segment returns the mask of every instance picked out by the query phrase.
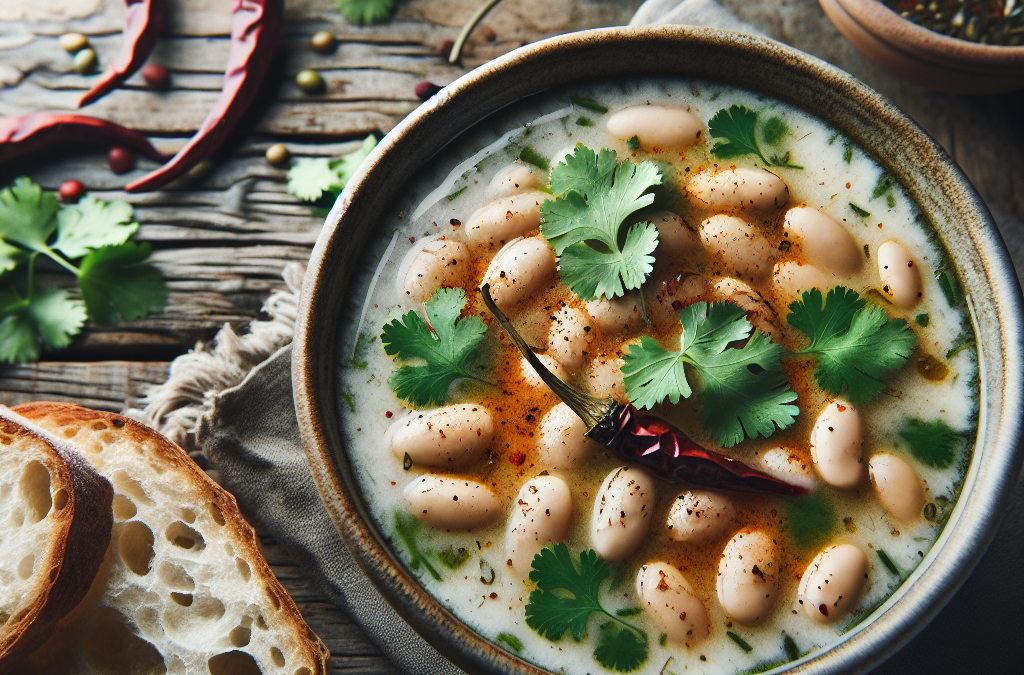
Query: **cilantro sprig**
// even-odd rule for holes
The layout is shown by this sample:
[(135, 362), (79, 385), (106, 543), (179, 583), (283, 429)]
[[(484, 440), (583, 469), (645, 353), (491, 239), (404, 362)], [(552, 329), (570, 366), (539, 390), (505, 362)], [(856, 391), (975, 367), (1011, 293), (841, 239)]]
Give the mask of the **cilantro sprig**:
[(607, 619), (600, 627), (594, 657), (603, 667), (619, 672), (629, 672), (636, 669), (647, 660), (649, 651), (646, 633), (605, 608), (600, 601), (600, 587), (610, 574), (609, 566), (594, 550), (580, 552), (578, 570), (567, 547), (561, 543), (543, 549), (535, 556), (529, 578), (538, 588), (531, 592), (525, 609), (527, 625), (549, 640), (556, 641), (568, 631), (577, 642), (584, 638), (592, 615), (597, 614)]
[(358, 25), (367, 25), (389, 21), (395, 12), (395, 0), (335, 0), (335, 5), (338, 11), (351, 23)]
[(625, 291), (639, 288), (653, 269), (653, 252), (658, 244), (658, 229), (650, 222), (633, 224), (627, 229), (624, 241), (620, 236), (621, 227), (627, 217), (652, 203), (655, 197), (647, 191), (662, 182), (661, 174), (653, 162), (634, 163), (628, 160), (619, 164), (615, 151), (603, 148), (598, 152), (579, 144), (572, 155), (568, 155), (552, 171), (551, 187), (555, 198), (541, 204), (541, 231), (555, 251), (562, 280), (580, 299), (589, 300), (602, 296), (610, 298), (624, 295)]
[[(150, 244), (127, 241), (139, 229), (131, 205), (120, 201), (106, 202), (87, 196), (76, 205), (59, 205), (56, 193), (46, 191), (26, 177), (21, 177), (0, 193), (0, 360), (12, 363), (38, 360), (42, 348), (66, 348), (88, 318), (98, 324), (110, 325), (120, 320), (134, 320), (165, 307), (168, 293), (163, 277), (148, 261), (151, 251)], [(38, 257), (43, 256), (74, 276), (78, 285), (77, 291), (42, 286), (36, 278)]]
[(899, 433), (900, 439), (908, 448), (913, 456), (924, 464), (937, 468), (944, 469), (952, 465), (961, 436), (944, 422), (940, 420), (925, 422), (919, 419), (912, 419), (907, 421)]
[(359, 166), (377, 144), (377, 139), (372, 135), (368, 135), (358, 149), (339, 158), (298, 158), (288, 172), (287, 192), (303, 201), (323, 203), (325, 207), (330, 207), (355, 173)]
[[(698, 396), (702, 406), (702, 422), (715, 443), (729, 448), (747, 437), (768, 437), (777, 430), (792, 426), (800, 410), (793, 403), (797, 397), (780, 368), (780, 361), (786, 352), (782, 346), (771, 342), (763, 333), (754, 330), (742, 308), (730, 303), (698, 303), (686, 306), (679, 314), (682, 325), (679, 351), (668, 351), (650, 336), (642, 337), (639, 344), (628, 347), (622, 368), (627, 396), (636, 406), (649, 409), (667, 399), (674, 404), (693, 393), (686, 372), (688, 366), (696, 373), (701, 385)], [(745, 340), (743, 347), (730, 346)]]
[(844, 389), (853, 405), (866, 405), (875, 400), (885, 388), (881, 376), (904, 365), (917, 347), (917, 337), (904, 319), (890, 319), (886, 311), (877, 305), (869, 305), (853, 290), (838, 285), (827, 292), (823, 303), (820, 289), (804, 291), (800, 300), (791, 304), (787, 322), (810, 338), (810, 345), (794, 353), (817, 357), (815, 380), (820, 387), (832, 395), (843, 395)]
[(416, 408), (438, 405), (444, 402), (449, 388), (454, 381), (465, 378), (486, 382), (477, 373), (478, 349), (487, 329), (481, 318), (474, 315), (461, 318), (466, 302), (465, 290), (441, 288), (425, 303), (426, 321), (414, 310), (384, 326), (380, 338), (386, 353), (404, 360), (417, 359), (424, 361), (425, 365), (404, 365), (395, 370), (388, 381), (396, 395)]
[[(805, 168), (791, 162), (789, 150), (781, 154), (766, 155), (758, 140), (758, 113), (740, 104), (734, 104), (730, 108), (720, 110), (709, 120), (708, 127), (712, 138), (719, 139), (711, 149), (713, 155), (721, 159), (726, 159), (746, 155), (755, 155), (765, 165), (796, 169)], [(789, 132), (788, 125), (780, 118), (771, 116), (761, 128), (761, 135), (767, 145), (776, 146)]]

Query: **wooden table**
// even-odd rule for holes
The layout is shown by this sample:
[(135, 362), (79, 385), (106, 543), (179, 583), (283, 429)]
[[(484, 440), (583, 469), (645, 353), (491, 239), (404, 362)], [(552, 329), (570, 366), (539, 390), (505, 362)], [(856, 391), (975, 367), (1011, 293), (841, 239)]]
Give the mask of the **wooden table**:
[[(347, 25), (328, 0), (287, 0), (279, 59), (261, 100), (208, 174), (151, 194), (126, 195), (121, 186), (155, 166), (143, 160), (137, 172), (119, 177), (110, 172), (101, 153), (46, 156), (16, 170), (0, 166), (0, 186), (23, 172), (50, 190), (75, 177), (96, 197), (131, 201), (141, 225), (137, 239), (153, 243), (154, 259), (173, 291), (167, 308), (157, 315), (107, 328), (88, 327), (69, 349), (44, 355), (45, 363), (0, 367), (0, 404), (52, 398), (115, 411), (135, 406), (148, 387), (165, 381), (170, 359), (205, 344), (225, 322), (240, 328), (257, 316), (268, 293), (284, 286), (279, 273), (287, 262), (307, 260), (323, 217), (285, 192), (285, 171), (267, 165), (262, 154), (271, 143), (284, 142), (295, 156), (337, 156), (374, 130), (387, 131), (418, 104), (413, 87), (424, 79), (443, 85), (465, 72), (437, 56), (438, 45), (453, 37), (478, 4), (476, 0), (408, 0), (390, 24), (363, 28)], [(723, 4), (778, 39), (841, 66), (887, 96), (924, 126), (963, 167), (993, 212), (1020, 270), (1024, 268), (1024, 139), (1021, 94), (971, 98), (940, 95), (898, 81), (861, 56), (834, 29), (813, 0), (721, 0)], [(120, 47), (124, 0), (4, 0), (0, 5), (0, 116), (70, 108), (93, 79), (76, 74), (55, 37), (72, 30), (88, 34), (104, 64)], [(219, 94), (227, 52), (230, 0), (175, 0), (153, 60), (172, 70), (173, 89), (163, 94), (144, 89), (139, 75), (85, 111), (146, 132), (162, 150), (173, 151), (196, 129)], [(475, 33), (463, 62), (468, 68), (543, 36), (586, 28), (626, 23), (641, 0), (505, 0)], [(308, 621), (332, 651), (332, 673), (392, 673), (397, 672), (349, 618), (325, 599), (272, 541), (264, 539), (266, 556)], [(328, 84), (325, 94), (308, 97), (293, 84), (294, 74), (305, 67), (319, 69)], [(333, 30), (341, 43), (335, 53), (321, 56), (306, 47), (310, 35), (321, 29)]]

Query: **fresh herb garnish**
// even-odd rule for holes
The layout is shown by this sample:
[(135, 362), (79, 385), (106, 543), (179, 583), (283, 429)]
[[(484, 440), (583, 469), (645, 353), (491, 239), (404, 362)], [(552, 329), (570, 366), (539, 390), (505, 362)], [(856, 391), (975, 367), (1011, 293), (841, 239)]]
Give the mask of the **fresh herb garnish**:
[(816, 490), (808, 496), (787, 500), (785, 508), (785, 524), (786, 530), (797, 547), (807, 549), (824, 541), (835, 527), (836, 521), (834, 508), (832, 504), (824, 490)]
[(941, 469), (951, 466), (955, 458), (955, 451), (961, 436), (941, 420), (926, 422), (919, 419), (912, 419), (907, 421), (899, 434), (900, 438), (908, 447), (912, 455), (924, 464)]
[(575, 93), (570, 96), (570, 102), (575, 106), (586, 109), (599, 114), (604, 114), (608, 112), (608, 108), (599, 102), (592, 99), (582, 97), (578, 94)]
[(590, 127), (594, 126), (594, 122), (589, 118), (580, 114), (576, 121), (577, 126)]
[(915, 316), (915, 323), (922, 327), (927, 327), (930, 322), (930, 315), (927, 313), (922, 313)]
[(523, 646), (521, 641), (517, 637), (505, 632), (497, 634), (496, 642), (501, 642), (506, 644), (510, 648), (517, 653), (521, 652)]
[(340, 395), (341, 397), (348, 406), (353, 415), (356, 411), (355, 399), (352, 394), (348, 392), (341, 392)]
[(975, 339), (972, 335), (965, 333), (958, 336), (954, 341), (950, 349), (946, 352), (945, 356), (946, 360), (949, 360), (965, 349), (975, 345)]
[[(777, 429), (785, 429), (792, 425), (799, 409), (791, 404), (796, 398), (778, 364), (786, 350), (750, 325), (743, 309), (731, 303), (698, 303), (686, 306), (679, 314), (682, 325), (679, 351), (670, 352), (649, 336), (642, 337), (639, 345), (629, 346), (622, 368), (627, 396), (638, 407), (649, 409), (666, 399), (675, 403), (693, 393), (684, 370), (687, 364), (693, 368), (702, 384), (698, 396), (702, 404), (702, 422), (715, 443), (729, 448), (747, 437), (768, 437)], [(743, 348), (731, 348), (731, 343), (747, 340)]]
[(871, 213), (865, 209), (852, 202), (849, 202), (848, 205), (853, 212), (863, 218), (871, 217)]
[(789, 661), (794, 661), (800, 658), (802, 654), (792, 637), (784, 632), (783, 642), (783, 646), (786, 656)]
[(965, 298), (963, 291), (958, 281), (955, 277), (944, 265), (935, 271), (935, 277), (938, 284), (944, 295), (951, 307), (956, 307), (960, 305), (964, 302)]
[(463, 187), (451, 194), (447, 196), (447, 201), (451, 202), (455, 200), (468, 190), (468, 186), (463, 186)]
[(394, 0), (335, 0), (336, 9), (351, 23), (358, 25), (366, 25), (385, 22), (391, 19), (395, 11)]
[[(80, 331), (87, 318), (98, 324), (109, 325), (121, 320), (135, 320), (165, 307), (168, 293), (162, 274), (148, 261), (152, 250), (149, 244), (126, 241), (139, 229), (130, 204), (123, 202), (104, 202), (87, 195), (78, 205), (59, 205), (55, 193), (45, 191), (25, 176), (0, 193), (0, 312), (0, 361), (22, 362), (38, 360), (41, 348), (65, 348)], [(81, 294), (42, 286), (35, 276), (38, 255), (45, 256), (75, 277)]]
[(895, 179), (887, 172), (883, 171), (879, 177), (873, 190), (869, 201), (872, 201), (892, 191), (895, 185)]
[(638, 136), (635, 135), (626, 141), (627, 149), (631, 152), (636, 152), (640, 150), (642, 146), (639, 140)]
[(639, 614), (643, 611), (641, 607), (637, 606), (631, 607), (623, 608), (616, 610), (615, 615), (622, 617), (627, 617), (634, 616)]
[[(602, 149), (599, 153), (579, 144), (572, 155), (568, 155), (552, 171), (551, 188), (556, 198), (541, 204), (541, 231), (558, 256), (559, 271), (563, 282), (581, 299), (590, 300), (603, 296), (610, 298), (624, 295), (625, 290), (638, 289), (653, 269), (654, 258), (651, 254), (658, 245), (658, 229), (650, 222), (633, 224), (627, 230), (624, 243), (620, 244), (620, 231), (623, 221), (634, 212), (651, 204), (655, 197), (646, 191), (663, 180), (654, 162), (634, 163), (628, 160), (619, 164), (614, 150)], [(590, 241), (598, 243), (600, 249), (590, 245)]]
[(886, 311), (876, 305), (870, 305), (853, 290), (838, 286), (829, 290), (822, 307), (822, 291), (815, 289), (805, 291), (800, 300), (791, 304), (787, 322), (810, 338), (810, 344), (794, 354), (815, 356), (818, 362), (814, 380), (828, 393), (839, 396), (846, 390), (851, 404), (862, 405), (870, 403), (886, 388), (880, 376), (904, 365), (917, 347), (917, 338), (904, 319), (890, 319)]
[(565, 544), (557, 544), (541, 550), (534, 558), (529, 578), (538, 588), (531, 592), (525, 611), (527, 624), (542, 636), (553, 641), (560, 639), (567, 630), (577, 642), (583, 639), (592, 614), (603, 615), (611, 620), (601, 625), (594, 657), (604, 667), (621, 672), (629, 672), (639, 667), (648, 657), (647, 636), (643, 631), (623, 620), (603, 607), (600, 600), (600, 587), (610, 574), (609, 566), (592, 549), (580, 553), (580, 566), (578, 570)]
[(468, 560), (471, 555), (470, 551), (463, 547), (448, 546), (448, 548), (440, 551), (436, 554), (438, 559), (446, 566), (451, 569), (458, 569)]
[(288, 172), (287, 192), (301, 200), (309, 202), (328, 201), (333, 203), (363, 161), (377, 144), (377, 139), (372, 135), (368, 135), (358, 149), (339, 158), (298, 158)]
[(763, 125), (761, 131), (761, 135), (766, 144), (773, 146), (777, 146), (786, 136), (790, 134), (790, 129), (787, 123), (781, 118), (777, 116), (771, 116)]
[(550, 166), (548, 160), (535, 151), (529, 146), (524, 146), (519, 155), (519, 159), (524, 162), (532, 165), (545, 171), (549, 170)]
[(431, 563), (429, 558), (419, 547), (417, 540), (417, 535), (421, 526), (420, 522), (412, 516), (400, 510), (396, 510), (394, 530), (397, 535), (409, 553), (410, 557), (409, 568), (415, 571), (419, 569), (421, 565), (438, 582), (443, 580), (441, 576)]
[[(802, 169), (803, 167), (790, 163), (790, 154), (766, 156), (759, 145), (757, 138), (758, 114), (742, 105), (735, 104), (728, 109), (719, 110), (708, 123), (709, 132), (712, 138), (721, 139), (711, 148), (712, 154), (721, 159), (726, 159), (751, 154), (756, 155), (766, 166), (780, 166), (785, 168)], [(774, 123), (768, 133), (776, 142), (769, 142), (763, 128), (762, 135), (770, 145), (776, 145), (788, 129), (781, 119), (773, 117), (786, 128), (781, 130), (778, 124)]]
[(727, 636), (743, 650), (744, 652), (749, 653), (753, 651), (753, 647), (743, 639), (740, 635), (733, 631), (727, 631)]
[(880, 548), (875, 551), (883, 564), (892, 574), (902, 578), (902, 573), (900, 569), (883, 549)]
[(426, 321), (414, 310), (383, 326), (381, 341), (387, 355), (404, 359), (422, 359), (426, 365), (407, 365), (397, 368), (388, 380), (396, 395), (414, 407), (437, 405), (444, 401), (449, 387), (456, 380), (466, 378), (484, 382), (475, 372), (478, 350), (487, 328), (480, 317), (473, 315), (461, 318), (466, 299), (464, 290), (441, 288), (425, 303)]

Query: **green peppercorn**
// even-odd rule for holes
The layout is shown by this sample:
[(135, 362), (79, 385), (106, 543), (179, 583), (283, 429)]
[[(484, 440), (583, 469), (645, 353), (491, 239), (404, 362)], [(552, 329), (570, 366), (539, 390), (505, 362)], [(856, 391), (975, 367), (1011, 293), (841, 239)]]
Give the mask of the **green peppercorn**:
[(95, 51), (91, 48), (84, 48), (77, 52), (73, 59), (73, 66), (76, 71), (81, 74), (87, 74), (92, 72), (95, 68), (97, 64), (97, 57)]
[(287, 148), (281, 143), (271, 145), (266, 151), (265, 156), (267, 162), (272, 165), (281, 165), (288, 161), (290, 154)]
[(323, 53), (327, 53), (334, 49), (336, 43), (335, 36), (331, 31), (319, 31), (313, 35), (310, 41), (310, 47), (315, 51)]
[(323, 91), (325, 84), (323, 78), (317, 71), (308, 69), (299, 72), (296, 76), (295, 81), (297, 86), (303, 91), (308, 94), (315, 94)]

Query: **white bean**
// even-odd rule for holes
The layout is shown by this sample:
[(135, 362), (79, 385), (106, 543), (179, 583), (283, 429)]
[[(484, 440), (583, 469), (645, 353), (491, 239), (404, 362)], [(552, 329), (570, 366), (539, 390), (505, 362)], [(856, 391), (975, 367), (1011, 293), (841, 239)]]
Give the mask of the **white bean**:
[(531, 191), (495, 200), (475, 212), (470, 218), (465, 227), (465, 237), (468, 244), (475, 248), (495, 249), (516, 238), (538, 228), (540, 221), (540, 205), (551, 197), (547, 193), (536, 191)]
[(812, 430), (810, 440), (812, 458), (817, 472), (826, 483), (842, 489), (851, 489), (857, 487), (862, 481), (864, 470), (862, 451), (863, 430), (861, 418), (858, 411), (850, 404), (844, 400), (837, 400), (828, 404), (818, 417)]
[(606, 125), (607, 132), (616, 139), (626, 141), (636, 136), (646, 152), (677, 152), (687, 149), (701, 140), (704, 130), (704, 124), (686, 108), (675, 106), (647, 105), (638, 105), (619, 110), (608, 118)]
[(558, 361), (570, 372), (574, 372), (578, 370), (588, 355), (590, 346), (595, 336), (589, 315), (579, 309), (563, 304), (557, 312), (552, 315), (547, 340), (548, 353)]
[(621, 370), (624, 360), (616, 355), (600, 354), (592, 360), (581, 378), (584, 390), (588, 393), (599, 398), (613, 398), (621, 402), (626, 402), (625, 387)]
[(697, 257), (702, 254), (700, 239), (694, 231), (690, 229), (680, 216), (667, 211), (659, 211), (646, 218), (654, 223), (658, 231), (658, 245), (656, 251), (653, 275), (660, 276), (667, 273), (678, 272), (680, 268), (688, 262), (693, 263)]
[(726, 545), (720, 561), (717, 580), (717, 592), (720, 603), (725, 612), (733, 621), (750, 626), (760, 624), (768, 618), (774, 606), (778, 589), (776, 543), (766, 532), (750, 528), (746, 528), (736, 533)]
[(909, 463), (897, 455), (886, 453), (873, 455), (869, 462), (869, 474), (883, 506), (889, 514), (900, 521), (911, 522), (920, 518), (926, 499), (925, 489), (917, 473)]
[(884, 242), (878, 249), (877, 256), (879, 274), (882, 284), (882, 290), (892, 303), (901, 309), (912, 309), (920, 300), (923, 293), (922, 279), (919, 269), (910, 253), (902, 245), (895, 241)]
[(405, 296), (416, 303), (423, 303), (429, 300), (439, 288), (454, 286), (471, 272), (468, 268), (471, 255), (467, 245), (455, 239), (435, 239), (425, 244), (409, 265), (404, 279), (403, 288)]
[(788, 261), (775, 264), (773, 282), (778, 292), (788, 303), (799, 299), (804, 291), (816, 288), (825, 293), (831, 284), (824, 274), (816, 267), (810, 264), (797, 261)]
[[(547, 386), (532, 365), (523, 357), (521, 357), (520, 365), (525, 384), (531, 387), (539, 387), (547, 390)], [(554, 360), (554, 358), (546, 354), (538, 354), (537, 357), (547, 369), (563, 381), (567, 379), (568, 375), (560, 363)]]
[(639, 468), (623, 466), (614, 470), (607, 476), (600, 489), (595, 500), (592, 524), (592, 535), (594, 550), (607, 561), (617, 561), (626, 559), (636, 551), (644, 540), (652, 520), (656, 497), (654, 479)]
[(823, 212), (807, 206), (793, 207), (787, 211), (784, 224), (784, 234), (798, 248), (797, 252), (803, 259), (817, 267), (826, 274), (847, 277), (859, 271), (863, 260), (863, 255), (855, 240), (845, 228)]
[(488, 525), (501, 514), (499, 501), (489, 488), (476, 481), (460, 478), (426, 474), (415, 479), (404, 489), (404, 496), (410, 513), (428, 526), (450, 530), (467, 531)]
[(586, 427), (581, 418), (577, 415), (564, 403), (559, 403), (546, 413), (541, 421), (537, 446), (538, 464), (543, 469), (571, 470), (584, 465), (589, 457), (601, 449), (601, 445), (586, 436)]
[(655, 325), (662, 326), (679, 322), (679, 312), (686, 306), (704, 298), (708, 292), (708, 283), (701, 275), (688, 273), (684, 273), (672, 279), (651, 285), (646, 294), (648, 317)]
[(724, 495), (702, 490), (690, 490), (679, 495), (673, 502), (667, 518), (668, 535), (671, 540), (683, 542), (701, 542), (713, 538), (733, 524), (736, 516), (734, 506), (731, 499)]
[(454, 467), (460, 466), (484, 456), (491, 442), (493, 434), (493, 421), (489, 410), (480, 404), (458, 404), (432, 410), (409, 419), (397, 422), (398, 428), (391, 440), (391, 449), (395, 456), (402, 460), (407, 454), (415, 465)]
[(537, 189), (543, 184), (533, 167), (518, 163), (513, 163), (499, 170), (488, 184), (487, 192), (489, 199), (498, 199)]
[(663, 562), (656, 562), (641, 566), (636, 581), (636, 590), (643, 607), (654, 622), (670, 641), (689, 647), (693, 647), (705, 639), (710, 631), (710, 623), (706, 608), (694, 592), (691, 585), (679, 570)]
[(837, 621), (856, 605), (867, 583), (870, 564), (864, 551), (855, 545), (845, 543), (828, 547), (817, 555), (803, 574), (798, 591), (798, 603), (809, 618), (818, 623), (825, 624)]
[(809, 489), (813, 488), (817, 482), (813, 467), (812, 462), (802, 451), (786, 447), (778, 447), (767, 450), (762, 457), (766, 473), (767, 473), (790, 483), (800, 485)]
[(706, 249), (720, 260), (728, 273), (753, 280), (761, 278), (768, 274), (779, 254), (766, 238), (741, 219), (733, 215), (719, 214), (710, 217), (702, 222), (700, 228), (700, 235)]
[(485, 280), (489, 283), (492, 298), (503, 311), (510, 311), (523, 302), (537, 296), (549, 283), (556, 273), (556, 262), (554, 254), (544, 239), (538, 236), (514, 241), (503, 248), (492, 261), (485, 275)]
[(573, 513), (571, 492), (569, 486), (560, 478), (553, 476), (539, 476), (526, 482), (519, 492), (513, 509), (508, 538), (508, 554), (514, 568), (524, 580), (529, 573), (535, 555), (549, 542), (561, 543), (568, 533)]
[(600, 334), (607, 337), (637, 329), (643, 326), (643, 318), (640, 308), (639, 295), (633, 292), (629, 292), (622, 296), (610, 299), (603, 296), (586, 303), (586, 308)]
[(789, 190), (782, 178), (763, 169), (744, 167), (713, 172), (707, 171), (696, 174), (686, 186), (691, 201), (697, 208), (707, 208), (733, 213), (746, 210), (761, 211), (784, 207), (789, 200)]

